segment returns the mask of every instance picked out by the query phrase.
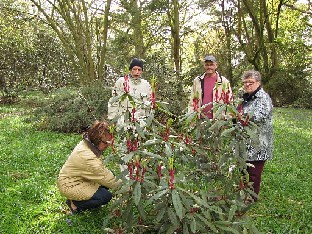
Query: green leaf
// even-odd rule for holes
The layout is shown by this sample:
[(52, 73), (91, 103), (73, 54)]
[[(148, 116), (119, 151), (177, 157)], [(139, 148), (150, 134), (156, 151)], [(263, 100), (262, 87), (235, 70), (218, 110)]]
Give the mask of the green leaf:
[(220, 121), (215, 121), (209, 129), (211, 131), (215, 131), (219, 129), (223, 124), (224, 121), (218, 120)]
[(161, 143), (163, 141), (160, 139), (151, 139), (153, 140), (148, 140), (145, 142), (144, 142), (143, 146), (157, 145)]
[(140, 205), (136, 208), (138, 208), (139, 213), (143, 220), (146, 220), (147, 219), (146, 212), (144, 210), (142, 205)]
[(128, 180), (130, 181), (126, 181), (128, 182), (122, 186), (119, 190), (114, 193), (116, 194), (121, 194), (129, 191), (129, 187), (136, 181), (133, 180)]
[(196, 227), (197, 229), (196, 225), (197, 227), (196, 223), (197, 224), (196, 220), (193, 216), (190, 226), (191, 232), (194, 233), (196, 232)]
[(163, 219), (165, 212), (166, 214), (167, 209), (166, 208), (162, 208), (158, 213), (156, 219), (157, 223), (161, 221)]
[(212, 218), (209, 210), (205, 210), (203, 211), (202, 212), (202, 213), (207, 220), (211, 220)]
[(128, 94), (127, 95), (130, 103), (131, 103), (135, 105), (135, 102), (132, 96)]
[(217, 227), (225, 231), (230, 232), (235, 234), (239, 234), (241, 233), (236, 230), (230, 227), (218, 225), (216, 225)]
[(141, 184), (138, 182), (137, 182), (134, 188), (133, 195), (134, 193), (134, 201), (136, 205), (138, 205), (141, 198)]
[(122, 158), (125, 163), (127, 163), (131, 160), (129, 159), (132, 159), (135, 153), (133, 152), (129, 152), (131, 153), (127, 154)]
[(124, 214), (122, 215), (122, 219), (126, 222), (128, 227), (131, 227), (133, 225), (134, 217), (133, 206), (133, 202), (130, 201), (127, 205), (127, 206), (124, 211)]
[(202, 206), (206, 207), (210, 206), (206, 203), (208, 202), (206, 202), (199, 197), (195, 195), (191, 192), (180, 187), (177, 187), (177, 189), (182, 191), (190, 195), (195, 201), (198, 205), (202, 205)]
[(171, 223), (173, 224), (177, 224), (178, 222), (176, 214), (173, 209), (169, 207), (167, 211), (168, 217)]
[(220, 119), (221, 115), (223, 115), (223, 114), (225, 111), (227, 107), (226, 105), (220, 105), (217, 109), (217, 111), (214, 110), (216, 118)]
[(215, 221), (216, 227), (217, 225), (222, 226), (220, 225), (227, 226), (231, 226), (233, 223), (229, 221)]
[(192, 121), (194, 118), (198, 113), (197, 112), (194, 112), (190, 113), (187, 117), (186, 122), (188, 125), (191, 121), (192, 123)]
[(232, 205), (229, 212), (228, 221), (232, 221), (233, 218), (237, 209), (237, 206), (236, 205)]
[(149, 205), (150, 204), (155, 200), (161, 197), (170, 191), (168, 190), (170, 189), (165, 188), (167, 189), (162, 190), (153, 196), (147, 201), (146, 205)]
[(183, 234), (189, 234), (189, 231), (187, 223), (183, 222), (182, 226), (183, 224)]
[(178, 226), (175, 222), (175, 224), (168, 225), (167, 228), (166, 234), (171, 234), (175, 232), (175, 231), (178, 227)]
[(161, 160), (164, 158), (160, 156), (160, 155), (152, 153), (153, 152), (149, 152), (144, 150), (142, 151), (138, 151), (136, 152), (142, 155), (150, 156), (154, 158), (156, 158)]
[(151, 111), (150, 114), (146, 120), (146, 127), (149, 127), (151, 124), (154, 118), (154, 111)]
[(205, 218), (201, 215), (196, 213), (195, 215), (202, 221), (213, 231), (216, 233), (218, 232), (217, 228), (216, 227), (213, 223), (210, 222)]
[(165, 147), (165, 153), (167, 157), (171, 157), (172, 155), (172, 149), (170, 144), (166, 142)]
[(221, 133), (221, 137), (226, 137), (231, 136), (231, 134), (236, 128), (235, 127), (231, 127), (231, 128), (225, 130)]
[(140, 126), (138, 122), (135, 122), (135, 124), (136, 130), (139, 136), (143, 138), (145, 138), (145, 135), (142, 128)]
[(127, 93), (123, 93), (120, 98), (120, 101), (124, 101), (129, 95)]
[(183, 217), (183, 205), (182, 205), (180, 197), (177, 191), (177, 190), (173, 189), (175, 190), (172, 190), (172, 201), (177, 215), (180, 219), (181, 221)]

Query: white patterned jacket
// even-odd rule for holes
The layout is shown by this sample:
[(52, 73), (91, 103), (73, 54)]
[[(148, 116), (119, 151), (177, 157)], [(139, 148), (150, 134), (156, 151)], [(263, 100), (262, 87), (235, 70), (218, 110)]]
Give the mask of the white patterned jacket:
[(244, 94), (244, 98), (243, 107), (244, 114), (251, 114), (252, 116), (251, 120), (258, 126), (257, 133), (256, 135), (259, 137), (259, 146), (251, 144), (248, 148), (248, 161), (269, 160), (273, 158), (273, 128), (272, 123), (273, 107), (271, 99), (269, 95), (260, 87), (254, 93), (250, 95)]

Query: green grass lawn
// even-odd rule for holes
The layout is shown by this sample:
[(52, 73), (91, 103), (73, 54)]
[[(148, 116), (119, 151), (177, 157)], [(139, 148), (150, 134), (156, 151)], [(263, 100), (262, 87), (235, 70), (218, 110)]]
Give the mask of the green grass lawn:
[[(56, 179), (59, 170), (69, 154), (80, 139), (80, 135), (36, 131), (31, 124), (23, 122), (23, 110), (16, 107), (6, 107), (0, 106), (0, 160), (1, 164), (0, 177), (0, 196), (2, 201), (0, 205), (0, 234), (23, 233), (105, 233), (103, 229), (103, 220), (109, 209), (104, 209), (82, 215), (72, 216), (67, 214), (68, 210), (64, 202), (65, 200), (59, 193), (56, 187)], [(268, 162), (265, 167), (260, 195), (260, 201), (249, 211), (249, 215), (253, 218), (259, 230), (264, 233), (312, 233), (312, 199), (310, 195), (311, 191), (312, 145), (311, 141), (312, 135), (312, 110), (292, 109), (286, 109), (276, 108), (274, 112), (275, 156), (273, 160)]]
[(274, 159), (266, 164), (263, 174), (262, 188), (260, 193), (261, 199), (253, 209), (251, 213), (255, 220), (259, 229), (265, 233), (283, 233), (287, 234), (292, 233), (312, 233), (312, 196), (311, 198), (312, 185), (312, 111), (299, 109), (284, 109), (276, 108), (274, 111), (274, 135), (275, 139), (274, 144)]

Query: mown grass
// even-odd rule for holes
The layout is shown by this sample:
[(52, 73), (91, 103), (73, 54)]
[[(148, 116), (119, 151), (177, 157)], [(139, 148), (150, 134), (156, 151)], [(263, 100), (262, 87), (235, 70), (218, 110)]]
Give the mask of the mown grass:
[[(56, 178), (59, 170), (69, 154), (80, 139), (80, 135), (36, 131), (30, 123), (24, 123), (24, 112), (23, 108), (11, 106), (0, 106), (0, 160), (1, 164), (0, 177), (0, 195), (1, 199), (0, 208), (0, 234), (23, 233), (104, 233), (103, 224), (108, 209), (104, 209), (82, 215), (72, 216), (68, 214), (68, 210), (64, 202), (65, 200), (59, 193), (56, 187)], [(312, 233), (312, 220), (311, 175), (312, 160), (311, 131), (312, 110), (286, 109), (276, 108), (274, 112), (275, 156), (273, 160), (267, 163), (263, 175), (263, 181), (260, 196), (260, 201), (249, 211), (249, 215), (253, 217), (259, 230), (264, 233)]]
[(312, 110), (292, 109), (284, 109), (276, 108), (274, 111), (274, 134), (275, 138), (274, 145), (274, 159), (266, 164), (263, 174), (262, 188), (260, 193), (261, 199), (251, 212), (260, 230), (266, 233), (283, 233), (287, 234), (298, 233), (312, 233), (312, 199), (311, 195), (312, 181)]

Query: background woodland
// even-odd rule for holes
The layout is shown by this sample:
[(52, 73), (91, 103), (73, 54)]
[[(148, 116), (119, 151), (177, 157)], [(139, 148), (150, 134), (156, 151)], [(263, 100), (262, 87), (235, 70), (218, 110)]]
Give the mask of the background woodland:
[[(179, 114), (185, 109), (189, 96), (189, 91), (193, 78), (203, 73), (202, 60), (206, 54), (213, 54), (218, 58), (219, 72), (230, 80), (236, 93), (241, 87), (240, 77), (244, 70), (251, 69), (259, 70), (262, 75), (264, 88), (271, 96), (275, 106), (286, 106), (306, 108), (312, 108), (311, 45), (311, 17), (312, 13), (310, 1), (284, 0), (224, 0), (220, 1), (210, 0), (187, 1), (183, 0), (110, 0), (106, 1), (76, 0), (2, 0), (0, 4), (0, 85), (2, 103), (16, 101), (26, 91), (39, 90), (48, 95), (53, 93), (53, 100), (43, 105), (43, 100), (38, 100), (41, 106), (50, 106), (42, 112), (61, 113), (73, 109), (86, 110), (80, 116), (92, 114), (92, 118), (105, 115), (107, 102), (114, 81), (128, 71), (128, 65), (132, 57), (139, 57), (145, 60), (144, 76), (147, 80), (157, 78), (157, 98), (170, 104), (171, 112)], [(62, 131), (76, 131), (91, 121), (85, 118), (79, 126), (69, 129), (62, 127)], [(68, 125), (83, 117), (74, 117)], [(45, 120), (44, 128), (48, 127)]]

